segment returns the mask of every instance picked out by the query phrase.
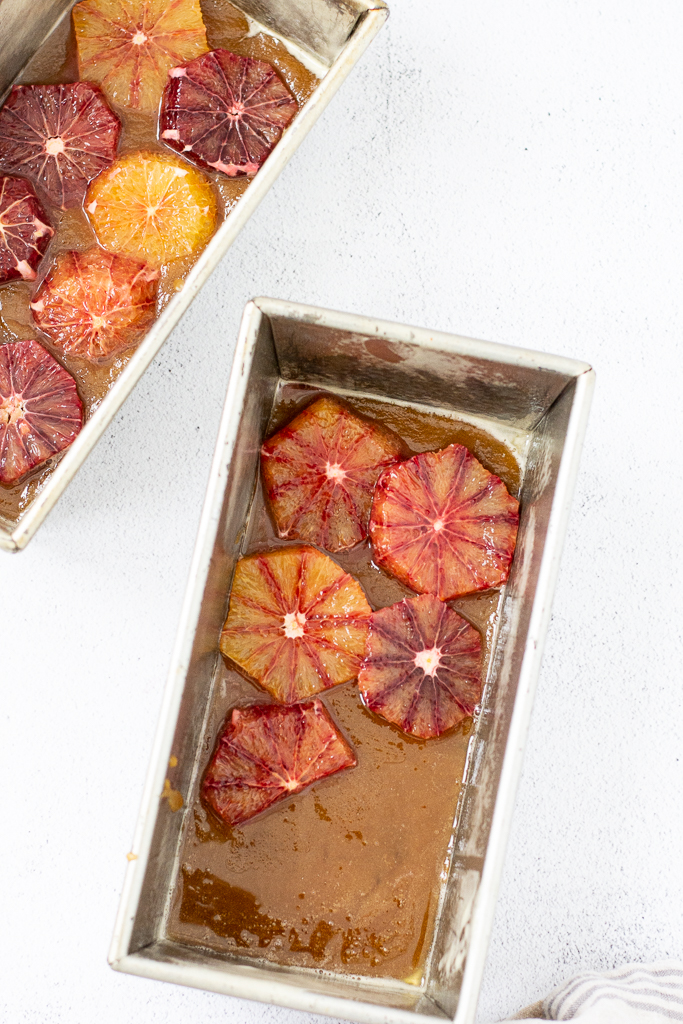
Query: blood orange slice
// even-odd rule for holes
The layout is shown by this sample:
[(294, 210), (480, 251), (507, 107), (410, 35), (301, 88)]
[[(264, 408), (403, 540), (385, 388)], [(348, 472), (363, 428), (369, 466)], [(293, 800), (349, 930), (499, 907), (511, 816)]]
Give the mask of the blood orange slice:
[(16, 278), (31, 280), (36, 279), (36, 269), (54, 233), (31, 185), (24, 179), (13, 177), (0, 177), (0, 283)]
[(216, 201), (209, 181), (199, 172), (176, 157), (149, 152), (135, 152), (120, 157), (113, 166), (94, 181), (88, 190), (86, 207), (100, 244), (106, 249), (146, 261), (156, 267), (180, 257), (192, 254), (205, 244), (213, 232), (216, 220)]
[(72, 9), (77, 42), (80, 77), (100, 84), (112, 103), (127, 109), (156, 112), (169, 70), (175, 65), (195, 57), (208, 49), (205, 29), (198, 0), (83, 0)]
[(402, 457), (401, 446), (397, 439), (370, 422), (361, 419), (333, 397), (322, 397), (314, 402), (262, 445), (261, 462), (267, 493), (280, 537), (290, 537), (315, 543), (332, 552), (348, 549), (365, 539), (374, 488), (380, 473)]
[(160, 138), (201, 166), (217, 170), (231, 177), (255, 174), (297, 112), (298, 106), (295, 99), (270, 65), (262, 61), (240, 56), (223, 49), (217, 49), (197, 58), (184, 66), (171, 70), (164, 96), (160, 120)]
[(336, 772), (357, 765), (356, 756), (320, 700), (315, 699), (288, 707), (277, 705), (257, 705), (234, 709), (210, 764), (202, 786), (202, 795), (218, 816), (229, 826), (239, 825), (279, 801)]
[(443, 600), (501, 585), (507, 580), (515, 547), (519, 516), (519, 504), (499, 478), (488, 472), (463, 445), (454, 444), (441, 451), (422, 453), (384, 472), (377, 483), (370, 521), (370, 533), (376, 564), (418, 592), (436, 594)]
[(50, 203), (63, 209), (79, 205), (83, 202), (89, 182), (112, 163), (115, 157), (120, 130), (120, 122), (107, 105), (99, 89), (85, 81), (71, 84), (14, 86), (0, 114), (0, 165), (10, 173), (24, 176), (43, 189)]
[(426, 739), (439, 735), (472, 714), (481, 696), (481, 640), (478, 632), (464, 619), (431, 594), (408, 599), (373, 613), (366, 656), (360, 671), (358, 682), (363, 702), (371, 710), (396, 725), (407, 734)]
[(12, 484), (34, 467), (42, 463), (71, 444), (81, 429), (83, 416), (81, 403), (73, 377), (35, 340), (24, 340), (0, 345), (0, 484)]
[(241, 558), (237, 564), (230, 597), (229, 613), (221, 635), (220, 650), (282, 703), (291, 703), (356, 677), (364, 653), (371, 609), (359, 584), (329, 557), (309, 546), (297, 546)]
[(107, 359), (124, 351), (140, 340), (153, 321), (159, 272), (138, 261), (125, 256), (112, 254), (95, 247), (84, 253), (69, 251), (60, 253), (30, 306), (38, 327), (66, 353), (96, 361)]

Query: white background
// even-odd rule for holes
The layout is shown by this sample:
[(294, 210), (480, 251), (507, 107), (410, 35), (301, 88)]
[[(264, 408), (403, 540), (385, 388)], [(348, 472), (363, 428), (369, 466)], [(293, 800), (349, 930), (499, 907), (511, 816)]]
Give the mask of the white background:
[(0, 706), (3, 798), (0, 1019), (9, 1024), (314, 1023), (312, 1017), (113, 973), (106, 956), (181, 604), (237, 329), (244, 303), (256, 294), (288, 298), (586, 359), (597, 370), (597, 388), (540, 681), (480, 1004), (480, 1021), (491, 1022), (537, 999), (577, 968), (599, 968), (681, 954), (682, 823), (681, 464), (682, 117), (681, 48), (683, 13), (679, 0), (392, 0), (392, 18), (224, 260), (75, 481), (24, 554), (0, 556), (2, 702)]

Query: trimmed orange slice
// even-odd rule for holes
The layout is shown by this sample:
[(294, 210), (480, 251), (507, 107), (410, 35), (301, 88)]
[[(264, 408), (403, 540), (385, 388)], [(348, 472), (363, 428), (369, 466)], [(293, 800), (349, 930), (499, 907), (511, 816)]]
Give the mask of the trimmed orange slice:
[(154, 320), (156, 295), (159, 272), (138, 261), (125, 256), (112, 254), (95, 247), (84, 253), (69, 251), (61, 252), (30, 305), (37, 326), (66, 353), (96, 361), (101, 361), (119, 354), (138, 342)]
[(0, 345), (0, 483), (7, 485), (13, 484), (27, 472), (66, 448), (74, 441), (82, 426), (83, 409), (74, 378), (36, 341), (30, 339)]
[(267, 494), (280, 537), (304, 540), (334, 552), (349, 549), (365, 539), (374, 488), (380, 473), (402, 457), (399, 440), (376, 425), (357, 416), (335, 398), (325, 396), (315, 401), (262, 445), (261, 462)]
[(13, 279), (35, 280), (37, 267), (54, 233), (31, 185), (26, 180), (16, 177), (0, 177), (0, 283)]
[(194, 162), (232, 177), (255, 174), (297, 112), (297, 102), (271, 66), (265, 62), (237, 55), (225, 49), (217, 49), (171, 71), (164, 96), (160, 119), (160, 138)]
[(289, 704), (356, 677), (364, 653), (371, 609), (359, 584), (328, 556), (309, 546), (297, 546), (241, 558), (237, 563), (230, 598), (229, 612), (220, 639), (220, 650), (282, 703)]
[(176, 157), (149, 152), (136, 152), (122, 156), (90, 185), (86, 201), (86, 208), (99, 242), (105, 249), (144, 261), (155, 267), (195, 252), (206, 243), (214, 231), (216, 220), (216, 202), (210, 182), (204, 175)]
[(108, 106), (99, 88), (86, 81), (66, 84), (30, 85), (14, 86), (0, 113), (0, 166), (11, 173), (29, 178), (45, 195), (50, 203), (63, 209), (82, 205), (89, 182), (112, 163), (116, 153), (121, 126), (118, 119)]
[(379, 610), (372, 617), (366, 655), (359, 674), (358, 682), (363, 702), (369, 709), (397, 726), (407, 734), (426, 739), (439, 735), (473, 714), (482, 692), (480, 635), (468, 622), (433, 595), (422, 595)]
[(206, 52), (208, 48), (199, 0), (81, 0), (72, 11), (77, 43), (80, 78), (99, 83), (112, 103), (127, 109), (156, 112), (169, 70), (173, 67)]
[(417, 592), (434, 594), (444, 600), (502, 585), (507, 580), (515, 548), (519, 517), (519, 504), (498, 477), (487, 471), (463, 445), (454, 444), (440, 451), (423, 453), (385, 471), (377, 482), (370, 522), (370, 534), (376, 564)]
[(315, 699), (290, 706), (263, 704), (234, 709), (210, 764), (202, 786), (202, 796), (220, 818), (230, 826), (239, 825), (276, 803), (343, 769), (355, 766), (357, 762), (353, 751), (320, 700)]

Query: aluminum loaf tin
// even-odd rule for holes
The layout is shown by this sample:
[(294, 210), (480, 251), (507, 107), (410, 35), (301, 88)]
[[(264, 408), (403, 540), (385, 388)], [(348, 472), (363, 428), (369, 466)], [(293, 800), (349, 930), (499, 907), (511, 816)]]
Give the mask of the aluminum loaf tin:
[[(58, 464), (45, 485), (16, 523), (0, 517), (0, 549), (15, 551), (24, 548), (120, 408), (218, 262), (223, 257), (237, 235), (389, 15), (384, 0), (237, 0), (237, 6), (269, 31), (293, 43), (316, 60), (322, 78), (236, 206), (216, 232), (186, 278), (183, 289), (170, 300), (109, 391)], [(69, 17), (75, 0), (0, 0), (0, 102), (4, 99), (14, 80), (64, 16)]]
[[(595, 376), (587, 363), (271, 299), (257, 299), (245, 307), (160, 721), (110, 954), (110, 963), (117, 970), (369, 1024), (454, 1019), (461, 1024), (474, 1019), (525, 740)], [(200, 749), (204, 722), (219, 664), (218, 637), (226, 614), (232, 574), (244, 540), (245, 526), (259, 473), (259, 450), (278, 385), (282, 380), (303, 382), (347, 394), (379, 397), (457, 416), (514, 441), (523, 466), (520, 532), (511, 574), (500, 605), (500, 625), (480, 711), (473, 729), (453, 833), (451, 871), (442, 896), (423, 986), (283, 967), (171, 942), (164, 926), (176, 874), (184, 812), (174, 812), (162, 795), (171, 755), (179, 759), (171, 778), (190, 809), (204, 765)]]

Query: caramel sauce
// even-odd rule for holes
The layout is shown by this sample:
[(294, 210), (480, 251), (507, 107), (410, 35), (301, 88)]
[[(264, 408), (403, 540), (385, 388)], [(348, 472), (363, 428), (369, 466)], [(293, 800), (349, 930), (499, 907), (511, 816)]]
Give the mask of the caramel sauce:
[[(438, 738), (425, 741), (408, 736), (364, 707), (354, 681), (319, 695), (357, 753), (358, 765), (320, 782), (238, 828), (228, 829), (192, 794), (180, 854), (180, 872), (171, 903), (168, 928), (170, 938), (234, 955), (349, 974), (394, 978), (419, 986), (429, 954), (441, 889), (449, 872), (449, 844), (465, 765), (472, 718)], [(463, 442), (517, 494), (521, 470), (510, 448), (475, 425), (378, 400), (351, 398), (348, 405), (399, 434), (409, 454)], [(199, 785), (226, 718), (235, 705), (271, 701), (268, 694), (222, 660), (211, 700), (200, 758)], [(332, 557), (360, 581), (374, 610), (414, 594), (373, 565), (368, 542)], [(485, 672), (492, 656), (500, 591), (488, 591), (449, 602), (482, 632)], [(246, 529), (245, 553), (287, 545), (278, 539), (259, 485)], [(286, 384), (279, 391), (268, 431), (271, 435), (322, 392), (309, 386)]]
[[(59, 210), (47, 202), (44, 195), (38, 190), (39, 197), (55, 233), (34, 282), (13, 281), (0, 285), (0, 344), (34, 337), (75, 377), (84, 408), (84, 421), (95, 411), (129, 361), (134, 348), (100, 365), (64, 354), (38, 330), (32, 318), (29, 303), (57, 253), (67, 249), (83, 251), (98, 243), (84, 209)], [(253, 57), (270, 63), (289, 87), (300, 106), (308, 99), (320, 80), (292, 55), (281, 41), (264, 33), (249, 35), (250, 23), (241, 11), (226, 0), (204, 0), (201, 4), (210, 49), (223, 47), (243, 56)], [(22, 72), (18, 83), (53, 84), (73, 82), (79, 79), (76, 43), (71, 16), (67, 15), (60, 23)], [(15, 524), (45, 485), (66, 452), (62, 452), (34, 469), (10, 486), (0, 485), (0, 519)], [(113, 108), (122, 123), (118, 154), (142, 149), (173, 153), (158, 140), (157, 115)], [(185, 278), (201, 254), (201, 251), (162, 266), (157, 301), (157, 315), (183, 286)], [(212, 183), (218, 199), (218, 225), (227, 217), (247, 188), (251, 179), (246, 177), (232, 178), (202, 170)]]

